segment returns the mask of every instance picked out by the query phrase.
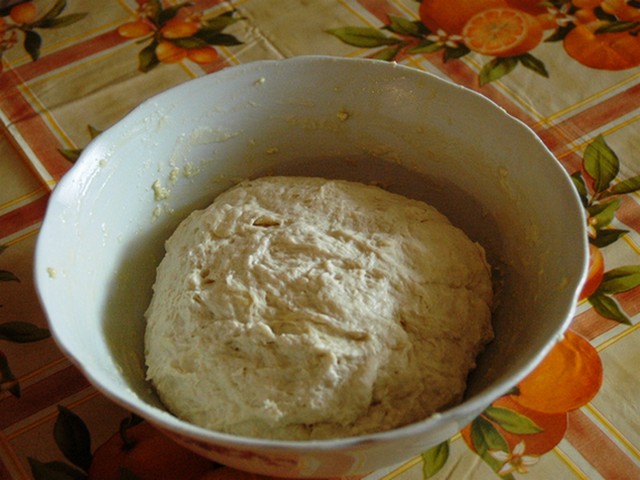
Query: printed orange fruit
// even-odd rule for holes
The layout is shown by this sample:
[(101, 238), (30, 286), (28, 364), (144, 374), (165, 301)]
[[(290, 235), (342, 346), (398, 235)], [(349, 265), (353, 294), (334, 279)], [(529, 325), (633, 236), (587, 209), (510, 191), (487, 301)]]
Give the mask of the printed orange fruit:
[(178, 445), (145, 421), (127, 430), (132, 446), (126, 447), (118, 433), (94, 451), (88, 475), (88, 479), (103, 480), (120, 480), (123, 468), (140, 480), (164, 478), (179, 479), (192, 479), (199, 478), (212, 468), (213, 464), (209, 461), (185, 448)]
[(123, 37), (128, 38), (137, 38), (145, 36), (150, 34), (153, 32), (153, 28), (148, 22), (141, 20), (135, 20), (137, 21), (128, 22), (119, 26), (117, 30), (119, 34)]
[(562, 413), (577, 409), (589, 402), (598, 392), (602, 383), (602, 363), (597, 351), (586, 339), (571, 330), (567, 330), (562, 340), (556, 344), (542, 362), (523, 380), (517, 386), (518, 392), (510, 397), (514, 402), (526, 408), (545, 413)]
[(587, 276), (578, 299), (582, 300), (592, 295), (598, 288), (602, 280), (604, 273), (604, 261), (602, 253), (596, 246), (589, 244), (589, 263)]
[(197, 23), (189, 21), (185, 21), (174, 18), (166, 22), (161, 29), (161, 32), (164, 38), (171, 39), (190, 37), (199, 31), (200, 27)]
[(23, 24), (28, 23), (34, 20), (37, 13), (37, 9), (36, 5), (32, 2), (24, 2), (26, 3), (21, 3), (11, 8), (10, 12), (10, 16), (13, 21), (18, 24)]
[(213, 47), (209, 46), (195, 48), (187, 50), (187, 57), (191, 60), (197, 63), (201, 64), (212, 63), (218, 58), (218, 54), (217, 50)]
[(464, 26), (469, 19), (476, 14), (487, 9), (507, 6), (506, 0), (423, 0), (419, 8), (419, 13), (422, 23), (435, 33), (440, 29), (449, 34), (460, 34)]
[(626, 31), (622, 32), (597, 33), (598, 28), (605, 26), (605, 22), (597, 20), (589, 23), (578, 25), (567, 34), (563, 41), (563, 45), (566, 52), (579, 63), (591, 68), (616, 71), (632, 68), (640, 65), (640, 36), (633, 35)]
[(167, 41), (160, 41), (157, 46), (155, 52), (157, 57), (160, 62), (167, 63), (176, 63), (181, 61), (187, 57), (187, 50)]
[[(567, 426), (567, 412), (551, 414), (535, 411), (522, 406), (515, 402), (509, 397), (501, 397), (493, 402), (491, 406), (510, 410), (527, 418), (540, 428), (540, 432), (536, 433), (519, 434), (510, 432), (501, 427), (498, 423), (491, 422), (506, 441), (511, 452), (520, 442), (524, 442), (525, 447), (524, 454), (529, 455), (541, 455), (551, 450), (561, 441), (565, 434)], [(472, 451), (476, 451), (471, 435), (471, 425), (467, 425), (461, 432), (462, 437)]]
[(496, 8), (483, 11), (471, 17), (464, 27), (462, 34), (465, 43), (470, 50), (486, 55), (498, 57), (507, 57), (520, 55), (530, 51), (538, 45), (542, 39), (543, 31), (541, 24), (531, 15), (514, 8)]

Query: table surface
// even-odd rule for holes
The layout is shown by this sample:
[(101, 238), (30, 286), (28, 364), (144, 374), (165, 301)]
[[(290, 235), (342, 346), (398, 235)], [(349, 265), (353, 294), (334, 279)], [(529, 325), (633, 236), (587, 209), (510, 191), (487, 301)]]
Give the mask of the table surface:
[[(126, 431), (139, 441), (127, 457), (113, 454), (121, 424), (132, 417), (98, 393), (68, 361), (48, 335), (47, 322), (36, 295), (32, 276), (34, 247), (51, 190), (72, 165), (84, 146), (143, 100), (170, 87), (239, 63), (309, 54), (375, 58), (403, 63), (478, 91), (533, 128), (572, 177), (583, 198), (589, 221), (584, 230), (591, 242), (591, 270), (568, 335), (533, 374), (519, 396), (502, 397), (459, 435), (420, 456), (365, 477), (369, 479), (476, 478), (640, 478), (640, 378), (636, 370), (640, 364), (640, 211), (638, 191), (640, 179), (640, 2), (620, 0), (555, 0), (539, 5), (537, 0), (276, 0), (197, 0), (190, 2), (116, 0), (108, 2), (54, 0), (0, 4), (0, 115), (3, 133), (0, 140), (0, 478), (75, 478), (81, 478), (110, 462), (131, 474), (129, 478), (163, 478), (152, 469), (162, 461), (175, 465), (188, 454), (140, 424)], [(258, 478), (210, 464), (207, 478)], [(189, 466), (170, 478), (192, 478)], [(486, 35), (490, 25), (502, 25), (492, 39)]]

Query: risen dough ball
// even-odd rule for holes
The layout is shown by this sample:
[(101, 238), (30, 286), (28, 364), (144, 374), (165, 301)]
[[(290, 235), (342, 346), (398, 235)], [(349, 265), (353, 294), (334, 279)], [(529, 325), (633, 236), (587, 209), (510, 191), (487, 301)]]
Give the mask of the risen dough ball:
[(492, 337), (491, 317), (492, 285), (484, 251), (431, 206), (375, 187), (351, 182), (299, 177), (268, 177), (242, 183), (220, 195), (208, 209), (192, 213), (167, 241), (165, 257), (158, 268), (153, 298), (147, 312), (146, 357), (149, 378), (168, 409), (181, 418), (206, 428), (238, 435), (284, 439), (315, 439), (351, 436), (390, 429), (427, 418), (435, 412), (460, 401), (477, 354)]

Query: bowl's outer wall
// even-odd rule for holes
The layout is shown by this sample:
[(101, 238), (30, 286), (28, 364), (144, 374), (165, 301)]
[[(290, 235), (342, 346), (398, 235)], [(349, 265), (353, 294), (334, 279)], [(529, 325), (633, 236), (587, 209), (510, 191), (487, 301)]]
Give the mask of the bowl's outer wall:
[[(183, 84), (149, 100), (91, 143), (54, 191), (36, 249), (36, 283), (56, 341), (99, 389), (126, 407), (179, 434), (207, 442), (252, 449), (293, 447), (321, 455), (351, 452), (359, 458), (347, 473), (372, 470), (383, 464), (395, 463), (447, 438), (532, 369), (557, 340), (569, 323), (588, 260), (582, 208), (566, 173), (532, 131), (481, 96), (420, 71), (383, 62), (322, 57), (301, 57), (277, 62), (267, 61), (235, 67)], [(271, 173), (284, 173), (343, 177), (363, 181), (372, 181), (433, 203), (486, 248), (490, 262), (498, 269), (503, 286), (494, 319), (496, 339), (481, 358), (471, 382), (469, 400), (442, 415), (397, 431), (370, 436), (365, 443), (382, 447), (375, 455), (365, 455), (361, 440), (354, 439), (306, 445), (246, 440), (205, 431), (166, 414), (144, 377), (143, 318), (166, 238), (191, 210), (207, 206), (216, 195), (241, 179)], [(320, 476), (345, 475), (322, 464), (301, 474)]]

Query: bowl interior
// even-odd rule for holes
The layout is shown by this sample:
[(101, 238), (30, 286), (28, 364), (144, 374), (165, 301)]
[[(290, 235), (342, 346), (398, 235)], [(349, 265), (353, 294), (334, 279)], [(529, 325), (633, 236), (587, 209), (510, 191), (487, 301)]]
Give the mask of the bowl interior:
[(292, 60), (258, 62), (233, 68), (180, 85), (146, 102), (89, 145), (77, 163), (55, 189), (37, 246), (36, 282), (55, 337), (61, 347), (100, 389), (132, 410), (172, 422), (144, 378), (143, 339), (145, 310), (149, 302), (156, 267), (164, 253), (164, 241), (191, 210), (207, 206), (217, 194), (244, 178), (270, 174), (314, 175), (377, 183), (386, 188), (431, 203), (485, 247), (499, 283), (499, 303), (494, 316), (495, 339), (482, 356), (472, 376), (466, 402), (444, 416), (476, 411), (515, 384), (542, 358), (570, 321), (578, 288), (585, 273), (587, 252), (582, 209), (566, 173), (532, 132), (482, 96), (417, 70), (384, 62), (301, 56)]

